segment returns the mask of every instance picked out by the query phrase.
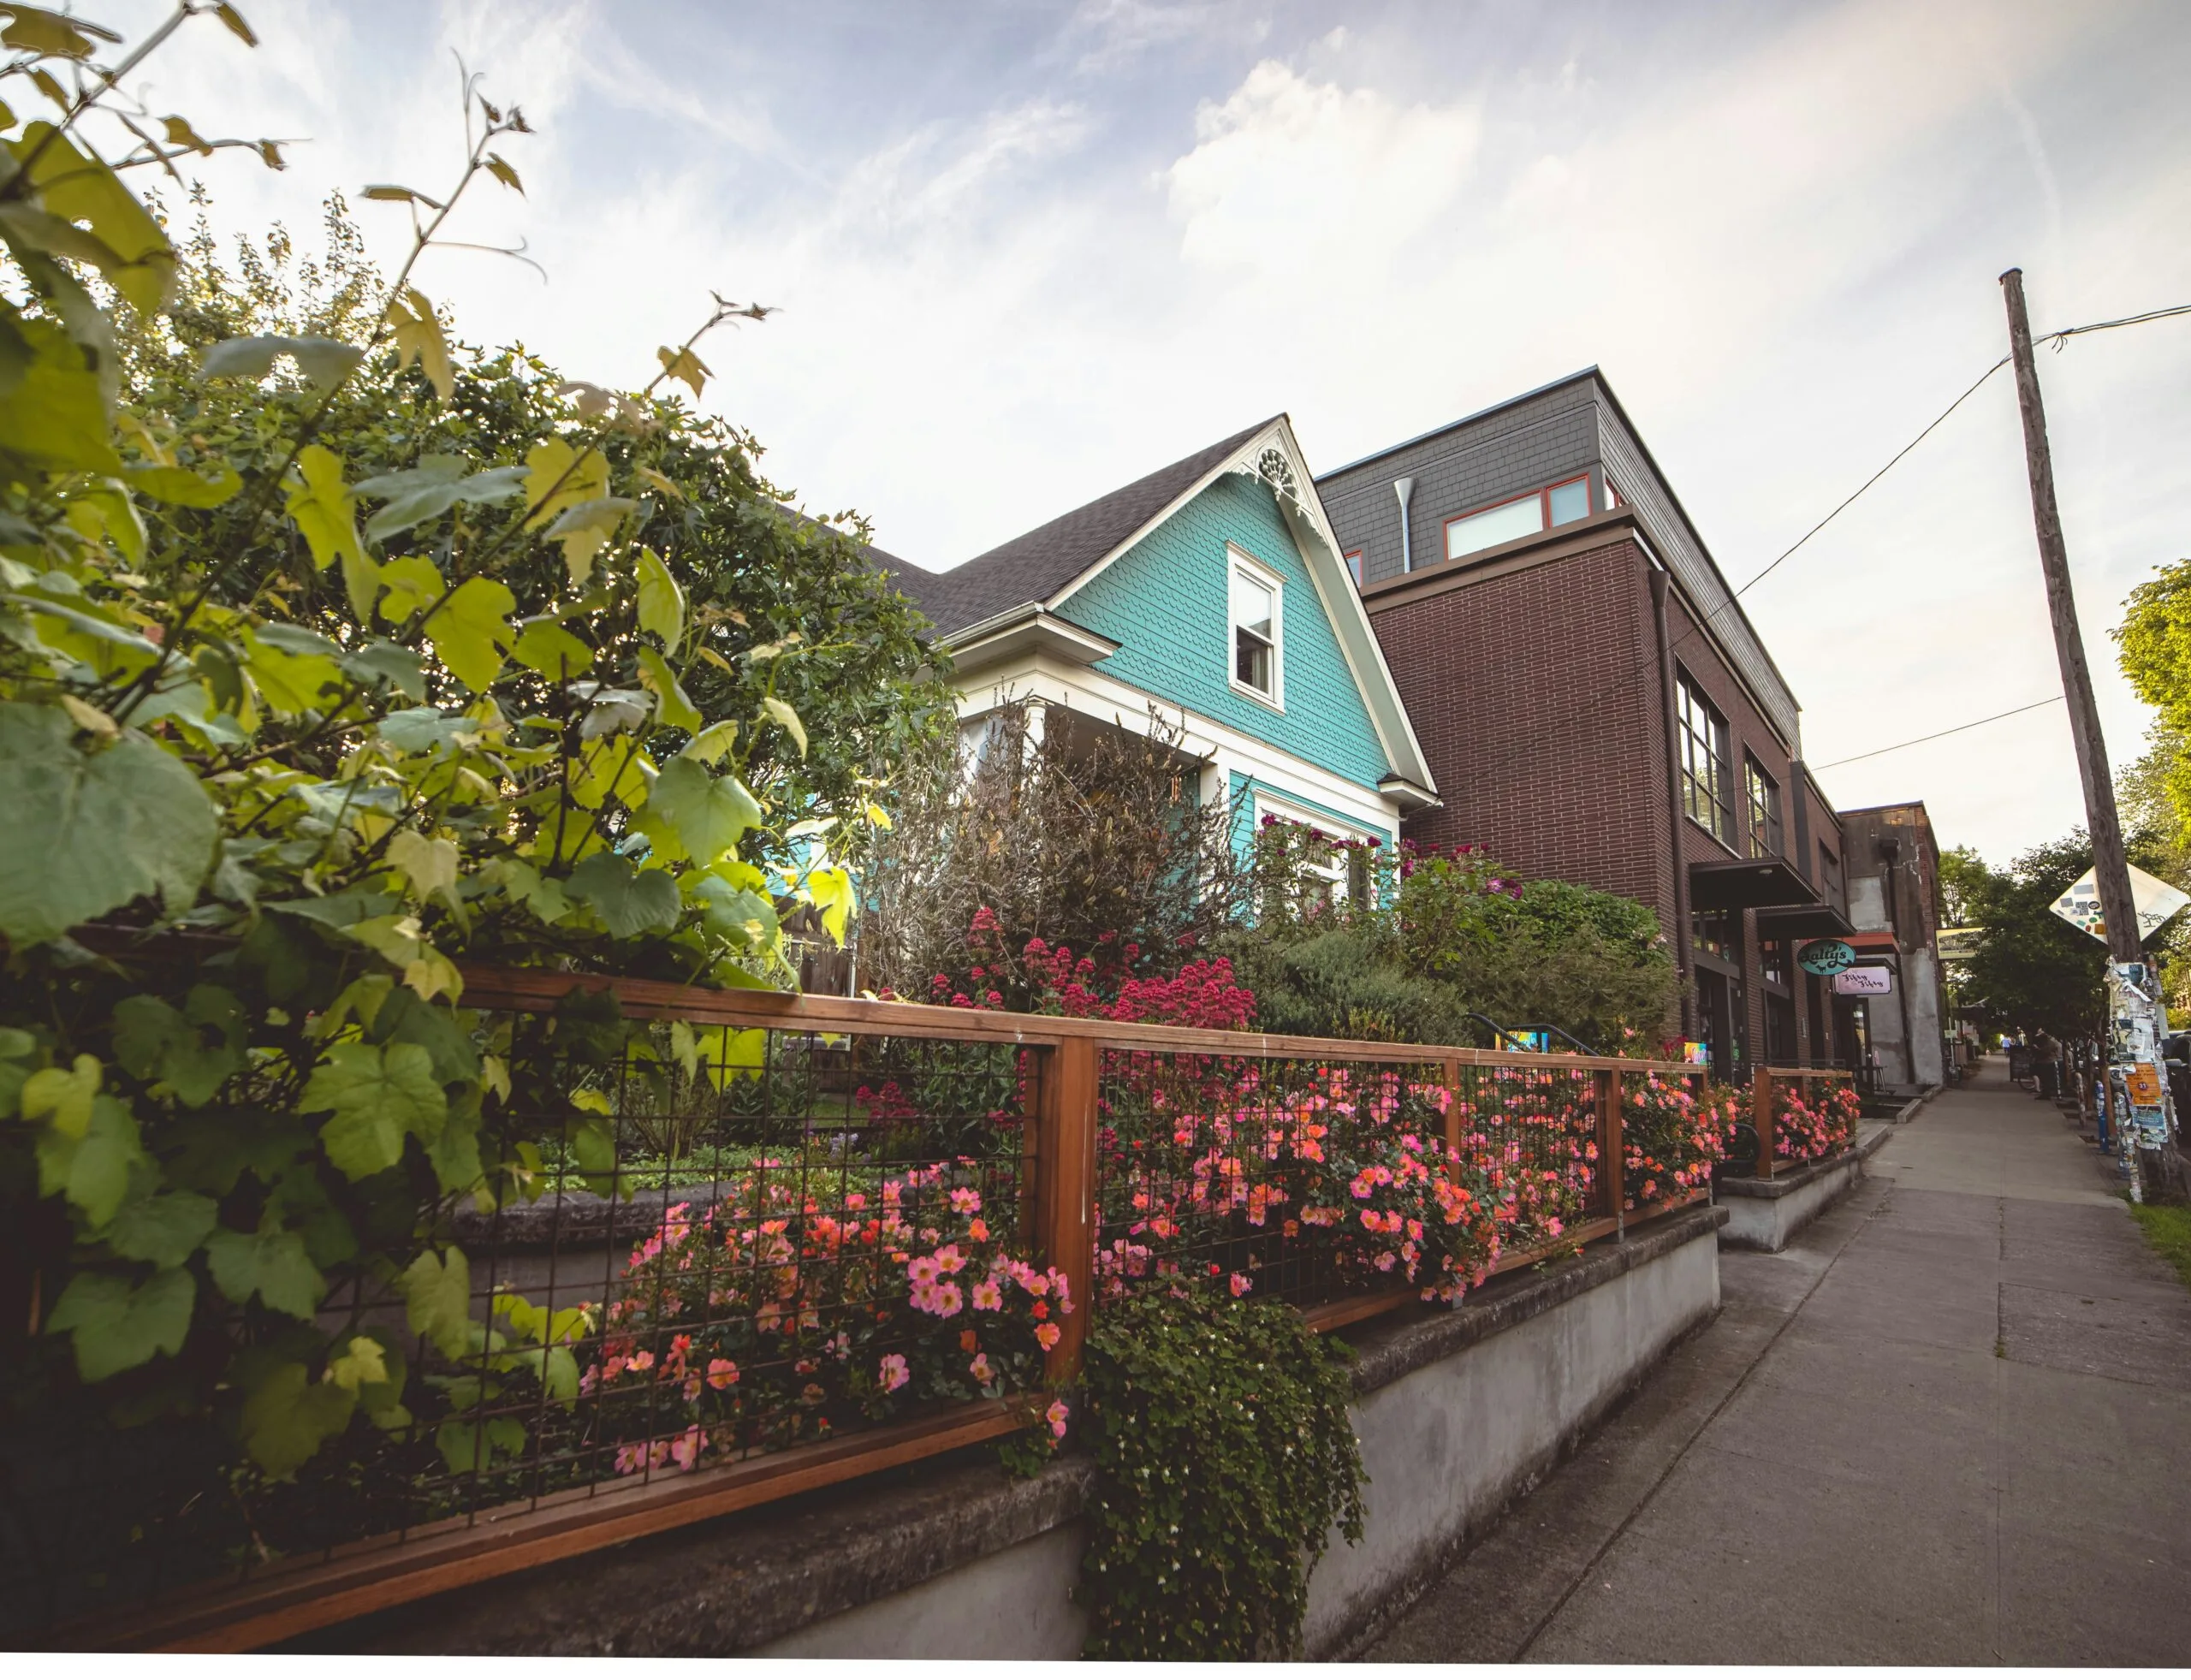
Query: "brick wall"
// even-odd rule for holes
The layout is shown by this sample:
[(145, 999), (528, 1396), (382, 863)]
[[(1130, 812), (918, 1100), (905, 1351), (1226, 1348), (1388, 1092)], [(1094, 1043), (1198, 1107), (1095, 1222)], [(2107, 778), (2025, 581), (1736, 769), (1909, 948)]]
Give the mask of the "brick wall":
[(1475, 843), (1525, 875), (1573, 881), (1635, 898), (1653, 907), (1671, 934), (1674, 912), (1665, 764), (1665, 731), (1645, 561), (1635, 542), (1625, 538), (1588, 552), (1444, 591), (1371, 605), (1374, 624), (1446, 804), (1408, 820), (1404, 833), (1420, 844)]

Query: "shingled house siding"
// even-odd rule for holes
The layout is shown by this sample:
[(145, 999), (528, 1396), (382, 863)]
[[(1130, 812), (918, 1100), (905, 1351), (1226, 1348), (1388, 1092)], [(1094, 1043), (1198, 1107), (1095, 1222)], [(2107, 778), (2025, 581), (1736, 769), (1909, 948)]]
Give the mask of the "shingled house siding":
[(1412, 556), (1417, 571), (1445, 559), (1444, 522), (1515, 494), (1592, 471), (1592, 507), (1602, 507), (1602, 486), (1594, 472), (1600, 442), (1594, 390), (1589, 382), (1571, 382), (1502, 409), (1458, 436), (1449, 429), (1386, 454), (1357, 469), (1342, 469), (1319, 479), (1319, 488), (1343, 549), (1363, 549), (1363, 581), (1369, 585), (1403, 573), (1398, 501), (1392, 484), (1403, 476), (1416, 479), (1410, 502)]
[(1375, 630), (1445, 797), (1444, 806), (1409, 818), (1404, 833), (1420, 844), (1475, 844), (1525, 876), (1574, 881), (1634, 898), (1651, 906), (1670, 930), (1674, 913), (1664, 737), (1646, 563), (1633, 541), (1627, 541), (1441, 592), (1369, 603)]
[[(1365, 788), (1374, 789), (1391, 767), (1309, 573), (1268, 486), (1230, 472), (1219, 478), (1060, 606), (1066, 618), (1123, 645), (1093, 668), (1168, 703), (1221, 722)], [(1282, 579), (1282, 713), (1260, 703), (1231, 688), (1227, 593), (1229, 540)]]

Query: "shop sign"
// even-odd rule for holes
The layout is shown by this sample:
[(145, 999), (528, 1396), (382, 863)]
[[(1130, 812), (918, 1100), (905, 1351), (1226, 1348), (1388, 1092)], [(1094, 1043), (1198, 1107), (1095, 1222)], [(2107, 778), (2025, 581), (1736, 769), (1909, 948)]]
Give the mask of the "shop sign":
[(1850, 968), (1833, 976), (1833, 990), (1838, 995), (1878, 996), (1891, 994), (1893, 988), (1892, 971), (1883, 966), (1872, 965)]
[(1798, 949), (1797, 964), (1807, 972), (1822, 977), (1836, 975), (1852, 967), (1857, 959), (1854, 949), (1844, 941), (1830, 938), (1808, 941)]
[[(2141, 943), (2191, 900), (2190, 896), (2132, 864), (2128, 870)], [(2097, 891), (2095, 870), (2089, 870), (2051, 906), (2053, 913), (2105, 943), (2106, 935)]]

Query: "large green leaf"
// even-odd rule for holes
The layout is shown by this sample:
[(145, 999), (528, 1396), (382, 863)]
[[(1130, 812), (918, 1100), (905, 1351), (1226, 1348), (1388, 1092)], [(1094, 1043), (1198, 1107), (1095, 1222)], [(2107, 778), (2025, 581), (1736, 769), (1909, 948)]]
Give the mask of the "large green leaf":
[(126, 731), (105, 750), (86, 751), (74, 745), (74, 721), (60, 708), (0, 703), (0, 811), (7, 812), (7, 843), (0, 848), (0, 933), (19, 946), (41, 942), (140, 897), (159, 893), (176, 907), (189, 905), (211, 867), (217, 827), (216, 809), (188, 768), (135, 731)]
[(570, 893), (587, 903), (600, 915), (610, 935), (626, 939), (645, 931), (668, 932), (674, 929), (681, 906), (676, 881), (663, 870), (638, 870), (628, 858), (603, 851), (585, 859), (571, 872), (567, 884)]
[(292, 358), (308, 381), (324, 389), (337, 383), (364, 357), (362, 349), (327, 337), (266, 335), (225, 340), (208, 349), (200, 364), (200, 374), (205, 377), (234, 377), (263, 379), (270, 372), (276, 359), (285, 355)]
[(426, 620), (425, 631), (442, 662), (457, 678), (476, 692), (485, 692), (499, 674), (515, 636), (507, 616), (515, 608), (515, 597), (506, 585), (491, 578), (472, 577), (458, 586)]
[(243, 1066), (241, 1006), (233, 994), (217, 986), (193, 988), (182, 1012), (157, 998), (141, 994), (124, 999), (114, 1007), (116, 1057), (129, 1072), (143, 1081), (163, 1083), (187, 1107), (200, 1107), (211, 1101), (224, 1082)]
[(452, 1247), (440, 1255), (430, 1250), (418, 1256), (398, 1280), (406, 1297), (407, 1322), (413, 1333), (425, 1338), (448, 1358), (460, 1357), (469, 1347), (471, 1303), (468, 1260), (461, 1250)]
[(180, 1267), (216, 1226), (218, 1206), (211, 1197), (186, 1190), (172, 1190), (149, 1196), (122, 1207), (104, 1235), (114, 1251), (128, 1258), (148, 1261), (165, 1268)]
[[(733, 847), (745, 830), (761, 822), (763, 813), (755, 797), (735, 775), (713, 775), (696, 760), (680, 756), (666, 765), (656, 780), (645, 810), (668, 824), (683, 852), (704, 867)], [(659, 829), (650, 822), (648, 832), (658, 834)]]
[(436, 517), (458, 504), (508, 502), (523, 493), (526, 470), (516, 465), (471, 474), (464, 457), (435, 456), (424, 459), (417, 467), (365, 478), (353, 488), (357, 496), (385, 500), (385, 505), (367, 521), (365, 535), (376, 543)]
[(640, 645), (636, 653), (641, 686), (656, 695), (659, 719), (664, 726), (696, 733), (701, 729), (704, 719), (686, 693), (663, 655), (652, 646)]
[(187, 1334), (196, 1294), (195, 1279), (185, 1269), (160, 1270), (140, 1287), (125, 1277), (100, 1273), (80, 1272), (66, 1286), (48, 1321), (50, 1330), (71, 1333), (79, 1373), (86, 1382), (96, 1382), (145, 1363), (159, 1353), (179, 1353)]
[(119, 265), (107, 269), (106, 277), (136, 309), (148, 315), (163, 307), (175, 276), (175, 254), (158, 223), (106, 163), (82, 151), (46, 122), (28, 123), (21, 140), (13, 143), (19, 157), (36, 156), (30, 172), (48, 211), (69, 221), (87, 223), (92, 234), (116, 254)]
[(0, 453), (42, 467), (111, 476), (122, 472), (122, 463), (113, 445), (105, 403), (97, 373), (86, 365), (85, 352), (60, 325), (47, 320), (17, 318), (14, 326), (30, 353), (28, 364), (0, 408)]
[(223, 465), (208, 479), (185, 467), (156, 465), (132, 465), (124, 469), (124, 477), (131, 490), (156, 502), (196, 508), (206, 508), (223, 504), (239, 492), (242, 480), (233, 469)]
[(636, 565), (638, 623), (643, 631), (657, 636), (666, 648), (674, 649), (683, 633), (686, 608), (684, 593), (662, 559), (650, 549), (641, 549)]
[(286, 1361), (275, 1367), (245, 1398), (241, 1417), (245, 1445), (255, 1463), (275, 1479), (287, 1479), (313, 1456), (322, 1444), (347, 1427), (358, 1400), (354, 1391), (335, 1381), (312, 1382), (303, 1364)]
[(423, 1046), (404, 1043), (381, 1046), (345, 1042), (329, 1047), (324, 1060), (313, 1072), (300, 1103), (304, 1113), (332, 1112), (319, 1133), (330, 1161), (352, 1180), (362, 1178), (395, 1166), (401, 1158), (405, 1135), (414, 1135), (430, 1145), (438, 1135), (447, 1116), (447, 1095), (433, 1076), (432, 1058)]
[(247, 1304), (255, 1294), (267, 1307), (309, 1321), (327, 1291), (324, 1279), (310, 1261), (302, 1235), (268, 1222), (253, 1234), (223, 1228), (214, 1232), (205, 1244), (211, 1275), (224, 1296), (238, 1305)]
[(519, 634), (512, 654), (519, 662), (555, 683), (578, 677), (590, 668), (594, 658), (594, 650), (553, 619), (544, 618), (527, 621)]
[(354, 519), (355, 495), (345, 483), (340, 459), (321, 444), (312, 443), (300, 449), (297, 460), (298, 478), (286, 487), (287, 508), (307, 541), (316, 567), (323, 570), (339, 558), (363, 557)]
[(118, 1100), (103, 1094), (93, 1100), (86, 1131), (79, 1137), (50, 1128), (39, 1135), (35, 1144), (42, 1195), (62, 1194), (81, 1214), (92, 1230), (99, 1230), (115, 1217), (128, 1196), (133, 1172), (144, 1160), (138, 1127), (128, 1110)]

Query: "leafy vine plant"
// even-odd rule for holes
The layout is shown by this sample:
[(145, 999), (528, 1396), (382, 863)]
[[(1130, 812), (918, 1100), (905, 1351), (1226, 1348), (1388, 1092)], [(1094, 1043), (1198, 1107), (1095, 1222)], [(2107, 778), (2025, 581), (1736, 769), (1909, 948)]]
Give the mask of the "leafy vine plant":
[[(211, 21), (256, 45), (234, 6), (188, 0), (110, 67), (97, 61), (120, 37), (79, 17), (0, 3), (0, 234), (12, 272), (0, 298), (0, 1178), (7, 1211), (0, 1305), (0, 1402), (15, 1419), (215, 1420), (265, 1478), (287, 1476), (353, 1427), (401, 1429), (430, 1401), (452, 1468), (497, 1450), (455, 1389), (496, 1373), (569, 1399), (584, 1315), (497, 1295), (481, 1321), (454, 1216), (543, 1193), (542, 1139), (511, 1143), (490, 1120), (512, 1099), (510, 1029), (465, 1007), (460, 960), (600, 969), (746, 987), (784, 977), (779, 906), (799, 902), (840, 939), (852, 887), (805, 812), (765, 809), (749, 775), (810, 742), (775, 674), (812, 650), (789, 637), (721, 651), (722, 614), (693, 596), (684, 494), (665, 454), (684, 420), (667, 383), (704, 389), (703, 337), (766, 310), (721, 301), (636, 392), (564, 383), (547, 432), (513, 455), (466, 411), (449, 341), (420, 275), (475, 186), (524, 190), (504, 152), (529, 129), (466, 79), (466, 155), (448, 189), (367, 188), (413, 211), (413, 240), (360, 338), (257, 333), (211, 345), (190, 380), (147, 389), (128, 377), (130, 344), (164, 343), (179, 254), (130, 177), (238, 147), (280, 167), (280, 142), (204, 140), (183, 116), (152, 117), (126, 82), (177, 29)], [(549, 1136), (603, 1189), (615, 1154), (597, 1093), (580, 1089)], [(398, 457), (360, 475), (341, 450), (361, 406), (377, 404)], [(474, 1372), (431, 1396), (404, 1353), (419, 1339)], [(695, 704), (693, 693), (747, 697), (743, 712)]]

